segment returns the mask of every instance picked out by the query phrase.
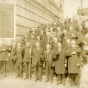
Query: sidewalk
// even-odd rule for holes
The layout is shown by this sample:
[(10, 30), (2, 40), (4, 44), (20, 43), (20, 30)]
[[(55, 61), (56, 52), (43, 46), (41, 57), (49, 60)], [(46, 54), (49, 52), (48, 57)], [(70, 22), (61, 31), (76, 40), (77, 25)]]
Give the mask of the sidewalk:
[(56, 84), (55, 78), (53, 83), (48, 82), (46, 83), (44, 82), (44, 78), (43, 76), (43, 81), (41, 82), (37, 81), (35, 82), (33, 78), (34, 78), (33, 76), (32, 80), (27, 79), (25, 80), (22, 78), (23, 79), (17, 78), (16, 79), (14, 75), (9, 75), (6, 77), (0, 76), (0, 88), (76, 88), (78, 87), (74, 86), (71, 87), (69, 83), (67, 82), (69, 81), (66, 81), (66, 85), (65, 86), (61, 85), (63, 84), (57, 85)]

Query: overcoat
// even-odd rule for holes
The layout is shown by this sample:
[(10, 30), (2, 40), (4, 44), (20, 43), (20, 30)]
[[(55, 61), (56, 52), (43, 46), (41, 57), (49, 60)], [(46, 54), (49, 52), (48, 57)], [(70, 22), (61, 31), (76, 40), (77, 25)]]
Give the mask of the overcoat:
[[(79, 71), (79, 66), (78, 68), (77, 64), (81, 64), (79, 63), (81, 62), (79, 57), (78, 54), (79, 52), (80, 54), (81, 50), (80, 48), (73, 48), (75, 49), (71, 48), (66, 51), (66, 56), (69, 56), (68, 61), (68, 73), (78, 73)], [(76, 52), (76, 54), (72, 54), (72, 52)]]
[(57, 57), (56, 55), (55, 66), (55, 73), (58, 74), (65, 74), (65, 68), (64, 64), (67, 64), (67, 60), (65, 56), (65, 52), (66, 52), (64, 48), (62, 48), (58, 53)]

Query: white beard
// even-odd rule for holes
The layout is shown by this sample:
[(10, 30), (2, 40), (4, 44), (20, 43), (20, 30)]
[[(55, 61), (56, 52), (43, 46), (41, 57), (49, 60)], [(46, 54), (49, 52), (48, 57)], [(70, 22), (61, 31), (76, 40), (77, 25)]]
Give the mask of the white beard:
[(81, 70), (81, 71), (80, 84), (79, 88), (88, 88), (88, 63), (86, 66), (85, 64)]

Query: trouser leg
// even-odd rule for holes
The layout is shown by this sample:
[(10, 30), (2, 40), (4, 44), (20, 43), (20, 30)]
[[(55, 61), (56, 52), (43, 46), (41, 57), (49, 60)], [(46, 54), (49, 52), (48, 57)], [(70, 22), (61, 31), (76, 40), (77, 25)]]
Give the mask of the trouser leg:
[(25, 78), (27, 78), (27, 69), (28, 71), (27, 66), (27, 62), (25, 62), (24, 65), (25, 74)]
[(52, 68), (50, 68), (50, 81), (53, 82), (54, 73), (54, 69)]
[(15, 64), (13, 59), (11, 59), (11, 71), (14, 72), (14, 64)]
[(77, 72), (75, 75), (75, 83), (78, 87), (79, 83), (79, 74)]
[(46, 81), (49, 81), (49, 62), (46, 62)]
[(74, 73), (71, 73), (71, 85), (74, 85), (75, 81), (75, 77)]
[(22, 77), (22, 67), (23, 63), (19, 63), (19, 67), (20, 73), (20, 77)]
[(38, 67), (38, 76), (40, 81), (42, 81), (42, 66)]
[(38, 65), (37, 63), (34, 67), (35, 77), (35, 82), (38, 78)]
[(31, 62), (28, 62), (28, 76), (30, 80), (31, 78)]
[(3, 71), (5, 77), (6, 75), (6, 61), (3, 61)]
[(65, 85), (66, 79), (66, 78), (65, 74), (62, 74), (62, 84)]
[(58, 74), (58, 81), (61, 82), (61, 74)]
[(61, 74), (57, 74), (57, 84), (58, 86), (61, 82)]
[(30, 63), (28, 62), (27, 62), (27, 77), (29, 77), (29, 69), (30, 71), (29, 67)]
[(16, 61), (16, 69), (17, 77), (19, 77), (20, 76), (19, 65), (18, 61)]

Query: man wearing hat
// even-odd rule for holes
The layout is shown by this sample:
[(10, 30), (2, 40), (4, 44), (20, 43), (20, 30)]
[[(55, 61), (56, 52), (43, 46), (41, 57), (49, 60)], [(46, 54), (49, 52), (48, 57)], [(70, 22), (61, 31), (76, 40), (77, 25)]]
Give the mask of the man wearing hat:
[(67, 65), (67, 60), (65, 56), (65, 52), (66, 52), (62, 45), (60, 44), (62, 43), (58, 43), (58, 47), (56, 51), (57, 53), (56, 54), (55, 67), (55, 72), (57, 75), (57, 84), (58, 86), (61, 82), (64, 86), (65, 84), (65, 72), (66, 70), (65, 69)]

